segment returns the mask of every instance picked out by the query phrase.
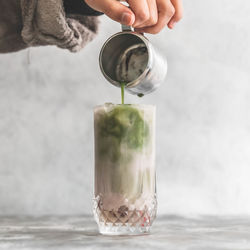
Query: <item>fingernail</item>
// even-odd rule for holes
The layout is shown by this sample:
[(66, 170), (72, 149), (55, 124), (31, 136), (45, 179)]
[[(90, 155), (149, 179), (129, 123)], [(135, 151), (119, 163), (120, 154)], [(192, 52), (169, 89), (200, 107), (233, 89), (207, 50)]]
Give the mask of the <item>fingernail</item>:
[(173, 29), (176, 23), (175, 21), (172, 21), (169, 25), (171, 29)]
[(124, 14), (123, 12), (121, 19), (121, 23), (125, 25), (133, 25), (131, 23), (132, 15), (129, 13), (125, 12)]

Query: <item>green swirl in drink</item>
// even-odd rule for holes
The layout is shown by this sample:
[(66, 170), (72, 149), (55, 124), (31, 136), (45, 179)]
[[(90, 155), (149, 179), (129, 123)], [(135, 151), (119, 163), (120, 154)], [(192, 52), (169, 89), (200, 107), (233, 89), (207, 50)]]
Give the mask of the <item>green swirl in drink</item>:
[(113, 162), (120, 160), (121, 156), (121, 151), (122, 145), (129, 150), (140, 150), (147, 144), (149, 135), (149, 127), (143, 118), (143, 113), (139, 110), (130, 105), (117, 105), (108, 112), (104, 112), (100, 114), (97, 124), (97, 130), (99, 141), (98, 149), (99, 155), (111, 157)]

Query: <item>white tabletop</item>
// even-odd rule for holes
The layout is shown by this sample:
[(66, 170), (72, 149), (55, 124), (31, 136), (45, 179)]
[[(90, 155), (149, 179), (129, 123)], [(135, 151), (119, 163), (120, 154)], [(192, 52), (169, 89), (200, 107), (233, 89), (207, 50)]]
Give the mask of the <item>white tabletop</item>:
[(65, 249), (69, 250), (80, 249), (88, 250), (89, 249), (124, 249), (129, 250), (140, 249), (189, 250), (224, 250), (228, 249), (233, 250), (250, 250), (250, 217), (206, 217), (186, 218), (175, 216), (158, 216), (149, 235), (137, 236), (103, 236), (98, 233), (97, 226), (91, 215), (86, 215), (77, 217), (60, 217), (48, 216), (36, 218), (32, 217), (0, 217), (0, 249), (8, 250), (19, 249), (23, 250), (36, 249)]

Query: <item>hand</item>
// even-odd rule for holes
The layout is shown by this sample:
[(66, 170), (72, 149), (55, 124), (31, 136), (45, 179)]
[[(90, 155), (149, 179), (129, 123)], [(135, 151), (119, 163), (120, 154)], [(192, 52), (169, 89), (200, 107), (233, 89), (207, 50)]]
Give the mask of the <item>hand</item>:
[(154, 34), (158, 33), (167, 25), (171, 30), (177, 22), (182, 18), (183, 8), (182, 4), (182, 0), (127, 0), (130, 7), (130, 9), (118, 1), (116, 0), (84, 0), (89, 6), (98, 11), (102, 12), (108, 16), (112, 19), (122, 24), (134, 27), (136, 31)]

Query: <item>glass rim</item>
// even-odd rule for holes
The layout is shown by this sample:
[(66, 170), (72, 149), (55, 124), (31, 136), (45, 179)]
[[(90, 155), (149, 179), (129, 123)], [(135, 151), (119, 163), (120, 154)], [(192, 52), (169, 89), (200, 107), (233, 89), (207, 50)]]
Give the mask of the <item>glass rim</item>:
[(109, 105), (112, 106), (129, 106), (143, 108), (143, 107), (146, 108), (151, 108), (155, 109), (156, 107), (156, 105), (150, 104), (122, 104), (108, 103), (104, 103), (106, 104), (102, 104), (94, 106), (94, 110), (99, 109), (97, 108), (105, 107), (105, 106), (109, 107)]

